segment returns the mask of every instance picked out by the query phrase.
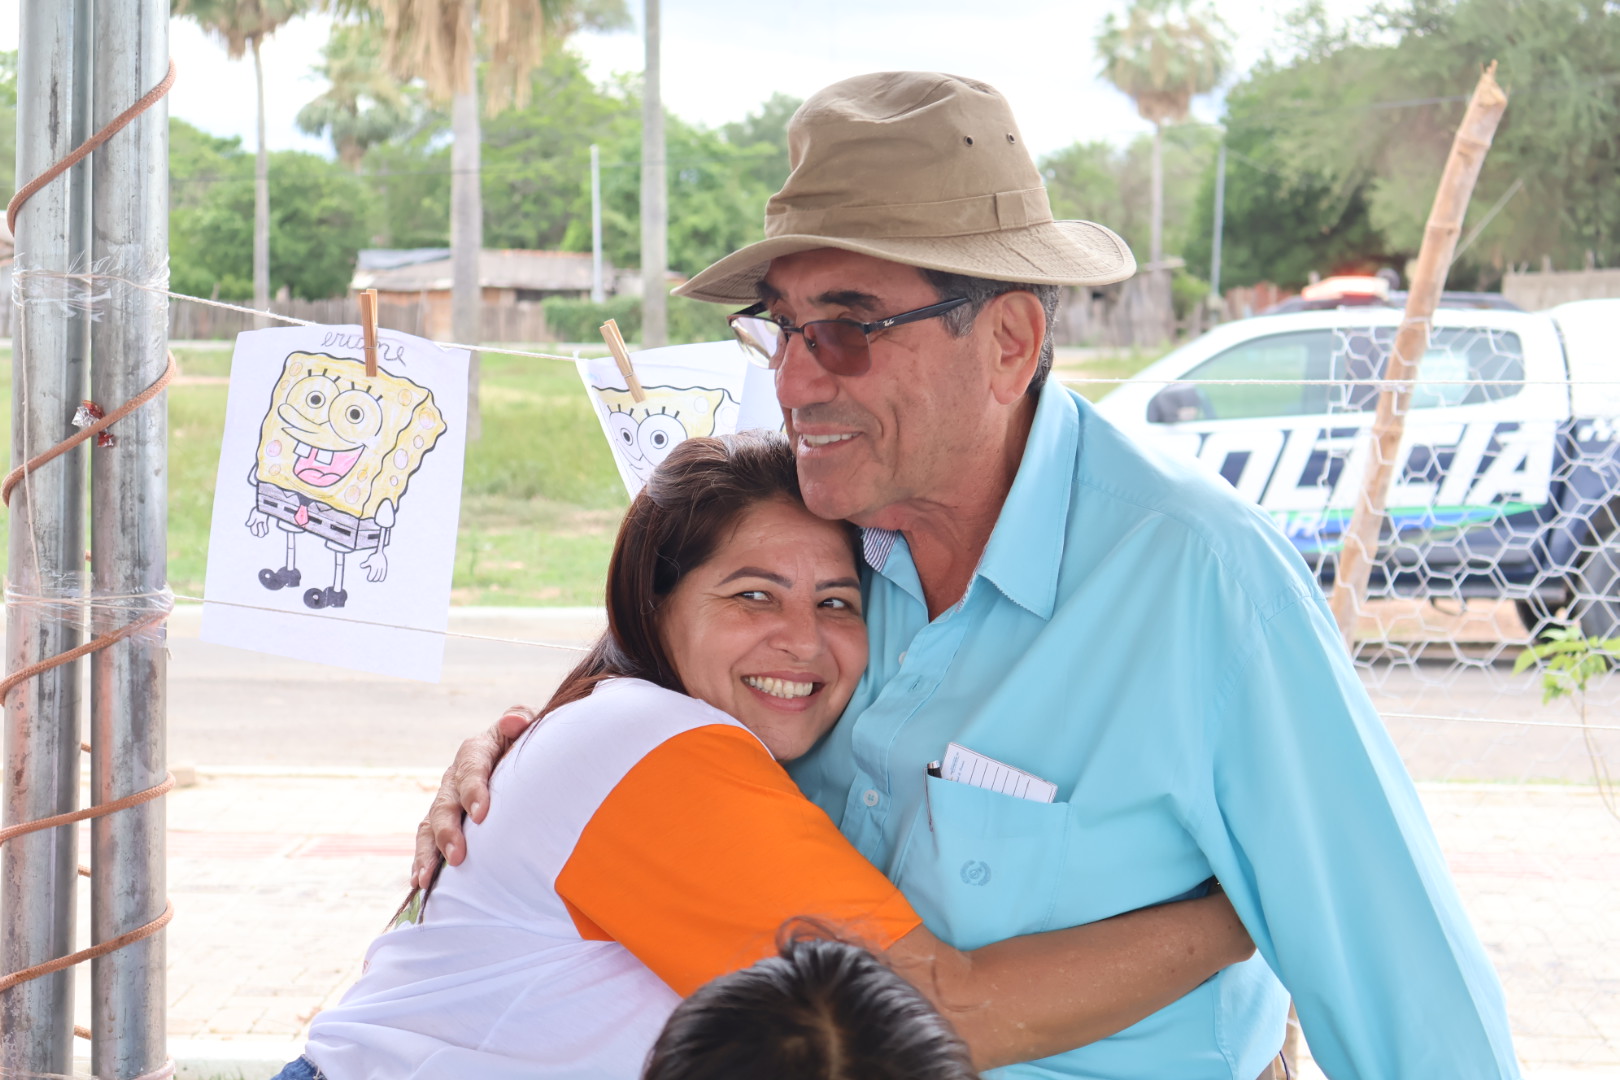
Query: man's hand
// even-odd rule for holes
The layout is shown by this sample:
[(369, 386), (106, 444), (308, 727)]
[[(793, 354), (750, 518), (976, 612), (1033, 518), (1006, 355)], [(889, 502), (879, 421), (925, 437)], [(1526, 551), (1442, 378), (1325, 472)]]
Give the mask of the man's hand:
[(269, 519), (266, 513), (254, 508), (251, 512), (245, 524), (253, 536), (261, 538), (268, 534), (269, 526)]
[(499, 760), (516, 740), (535, 720), (535, 711), (517, 704), (509, 708), (491, 729), (464, 741), (446, 772), (427, 816), (418, 828), (410, 881), (413, 886), (425, 889), (431, 884), (442, 859), (452, 865), (459, 865), (466, 856), (466, 839), (462, 829), (463, 812), (479, 823), (485, 819), (490, 801), (489, 780)]

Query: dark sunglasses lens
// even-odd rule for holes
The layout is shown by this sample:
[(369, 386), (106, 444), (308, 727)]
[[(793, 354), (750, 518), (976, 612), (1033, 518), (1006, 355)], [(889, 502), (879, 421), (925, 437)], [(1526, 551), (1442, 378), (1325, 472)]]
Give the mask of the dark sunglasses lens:
[(818, 363), (830, 373), (843, 376), (857, 376), (867, 373), (871, 364), (866, 334), (860, 326), (852, 322), (841, 320), (826, 320), (807, 323), (804, 328), (805, 339)]
[(782, 353), (783, 334), (780, 326), (772, 320), (747, 316), (731, 318), (730, 323), (733, 332), (751, 363), (768, 368), (776, 366)]

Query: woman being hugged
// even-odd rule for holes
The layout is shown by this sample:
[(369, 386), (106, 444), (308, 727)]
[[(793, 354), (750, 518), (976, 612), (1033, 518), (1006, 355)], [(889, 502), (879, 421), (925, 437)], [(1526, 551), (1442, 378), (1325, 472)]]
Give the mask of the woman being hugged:
[(958, 951), (931, 934), (896, 887), (852, 848), (822, 811), (803, 797), (778, 762), (803, 754), (835, 723), (867, 662), (854, 529), (811, 516), (800, 501), (793, 454), (781, 436), (749, 433), (721, 439), (692, 439), (676, 448), (635, 499), (618, 534), (609, 569), (606, 634), (561, 684), (530, 732), (501, 763), (492, 780), (491, 810), (482, 824), (468, 824), (468, 858), (443, 869), (418, 921), (383, 934), (368, 951), (366, 971), (340, 1004), (314, 1019), (305, 1056), (282, 1075), (351, 1080), (638, 1076), (666, 1018), (683, 998), (710, 980), (774, 954), (777, 931), (792, 918), (809, 917), (865, 942), (925, 993), (960, 1030), (980, 1068), (1043, 1056), (1110, 1034), (1159, 1009), (1253, 949), (1227, 903), (1218, 896), (1136, 912), (1095, 924)]

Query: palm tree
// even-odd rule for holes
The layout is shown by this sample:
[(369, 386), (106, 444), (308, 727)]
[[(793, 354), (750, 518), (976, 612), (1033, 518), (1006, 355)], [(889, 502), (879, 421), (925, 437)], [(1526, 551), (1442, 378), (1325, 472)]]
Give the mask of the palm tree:
[(1104, 20), (1094, 43), (1102, 60), (1102, 76), (1134, 100), (1140, 115), (1154, 125), (1150, 262), (1157, 263), (1163, 259), (1163, 191), (1162, 136), (1164, 126), (1186, 120), (1193, 97), (1210, 92), (1218, 85), (1230, 61), (1230, 30), (1213, 10), (1194, 0), (1133, 0), (1122, 19), (1111, 13)]
[(320, 63), (312, 70), (327, 80), (329, 88), (302, 108), (295, 119), (299, 129), (310, 135), (329, 134), (340, 161), (356, 172), (368, 147), (401, 134), (411, 126), (413, 115), (412, 103), (403, 85), (382, 65), (380, 28), (372, 21), (353, 24), (334, 23)]
[(257, 89), (257, 151), (255, 177), (255, 216), (253, 262), (254, 306), (261, 310), (267, 309), (270, 301), (268, 160), (266, 147), (264, 75), (260, 49), (263, 41), (282, 25), (307, 12), (313, 5), (311, 0), (172, 0), (171, 10), (174, 15), (190, 18), (223, 43), (231, 59), (241, 59), (250, 49), (253, 56)]
[[(511, 105), (526, 105), (531, 89), (530, 74), (550, 50), (580, 28), (612, 29), (629, 22), (623, 0), (372, 0), (382, 13), (385, 29), (384, 62), (400, 78), (421, 77), (434, 101), (451, 103), (453, 141), (451, 210), (452, 286), (452, 334), (458, 342), (477, 345), (481, 299), (477, 264), (482, 244), (482, 217), (479, 173), (481, 132), (478, 103), (478, 30), (488, 44), (485, 108), (492, 115)], [(469, 374), (468, 437), (479, 437), (478, 360), (475, 352)]]

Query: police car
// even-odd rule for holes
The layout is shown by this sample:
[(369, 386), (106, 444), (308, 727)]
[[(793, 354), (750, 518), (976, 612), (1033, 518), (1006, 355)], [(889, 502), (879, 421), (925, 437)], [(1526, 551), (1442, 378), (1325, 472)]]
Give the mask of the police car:
[[(1389, 512), (1369, 592), (1372, 597), (1512, 599), (1528, 629), (1538, 630), (1555, 621), (1578, 622), (1590, 637), (1620, 636), (1620, 334), (1620, 300), (1587, 300), (1539, 312), (1443, 308), (1434, 315), (1429, 348), (1419, 366), (1387, 504)], [(1367, 437), (1386, 363), (1403, 311), (1371, 304), (1256, 317), (1225, 324), (1169, 354), (1099, 401), (1098, 412), (1142, 442), (1198, 460), (1270, 514), (1329, 586), (1371, 447)]]

